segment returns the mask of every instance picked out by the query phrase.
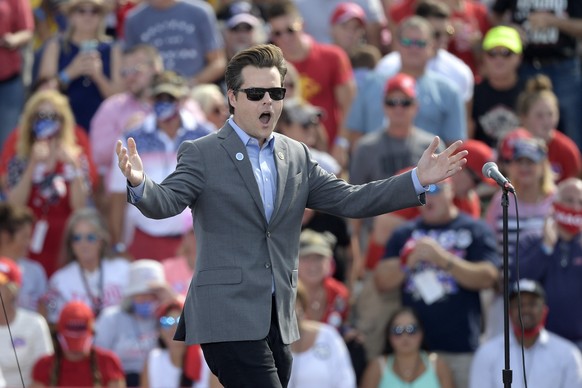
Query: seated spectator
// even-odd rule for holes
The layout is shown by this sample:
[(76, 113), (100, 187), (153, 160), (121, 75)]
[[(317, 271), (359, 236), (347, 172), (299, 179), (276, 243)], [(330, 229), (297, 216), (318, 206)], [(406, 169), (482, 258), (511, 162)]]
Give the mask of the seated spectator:
[(92, 208), (85, 208), (75, 211), (68, 220), (64, 235), (63, 248), (65, 263), (64, 267), (56, 271), (49, 280), (49, 289), (45, 299), (47, 306), (47, 318), (50, 323), (56, 323), (62, 308), (69, 302), (75, 300), (81, 301), (91, 308), (95, 317), (99, 317), (102, 310), (107, 307), (119, 304), (123, 296), (123, 290), (127, 286), (128, 278), (129, 264), (126, 259), (112, 256), (110, 250), (110, 240), (108, 231), (105, 223), (98, 211)]
[(184, 342), (173, 339), (183, 306), (177, 299), (160, 306), (156, 312), (158, 335), (158, 346), (150, 351), (144, 366), (141, 377), (141, 387), (145, 388), (170, 387), (186, 387), (201, 388), (220, 387), (218, 380), (211, 372), (204, 359), (202, 351), (199, 345), (193, 345), (189, 347)]
[(70, 101), (72, 110), (75, 116), (75, 121), (89, 132), (91, 119), (104, 99), (120, 91), (121, 80), (120, 71), (121, 52), (119, 47), (106, 36), (104, 30), (104, 21), (106, 10), (103, 0), (70, 0), (67, 4), (66, 12), (68, 25), (66, 33), (62, 36), (55, 37), (46, 44), (41, 57), (38, 77), (49, 77), (57, 75), (66, 94)]
[[(527, 279), (520, 279), (518, 283), (513, 284), (510, 293), (509, 316), (512, 328), (509, 340), (509, 353), (512, 364), (514, 386), (524, 386), (524, 373), (530, 388), (569, 388), (582, 386), (582, 355), (579, 349), (570, 342), (544, 329), (545, 321), (548, 311), (548, 307), (545, 302), (545, 293), (540, 283)], [(503, 382), (501, 373), (504, 369), (504, 335), (498, 335), (480, 346), (475, 355), (470, 370), (470, 381), (469, 388), (492, 388), (501, 386)], [(525, 372), (521, 362), (514, 362), (522, 359), (522, 350), (525, 361)]]
[[(128, 138), (133, 138), (139, 148), (145, 173), (151, 178), (161, 182), (176, 168), (178, 149), (184, 140), (195, 140), (214, 131), (210, 125), (198, 121), (185, 107), (189, 92), (186, 80), (172, 71), (165, 71), (154, 79), (151, 91), (154, 112), (147, 116), (141, 126), (122, 134), (122, 142), (126, 147)], [(127, 252), (134, 258), (148, 258), (159, 260), (175, 255), (182, 236), (188, 229), (191, 224), (191, 214), (189, 209), (176, 216), (161, 220), (155, 220), (145, 217), (135, 206), (127, 206), (126, 179), (117, 167), (110, 175), (109, 188), (112, 194), (109, 212), (113, 230), (117, 232), (113, 237), (113, 243), (127, 243)], [(117, 156), (112, 154), (113, 165), (117, 165)]]
[(300, 335), (300, 339), (290, 345), (293, 358), (293, 366), (289, 383), (289, 387), (306, 388), (356, 388), (356, 378), (345, 343), (335, 329), (330, 325), (307, 318), (306, 311), (309, 307), (310, 303), (307, 290), (303, 288), (301, 281), (297, 288), (296, 312)]
[(119, 359), (113, 352), (99, 348), (93, 345), (94, 327), (94, 316), (92, 310), (81, 301), (71, 301), (65, 305), (60, 314), (56, 331), (57, 337), (55, 354), (42, 357), (36, 361), (32, 373), (33, 383), (30, 387), (116, 387), (120, 388), (125, 387), (124, 375)]
[(226, 97), (219, 87), (214, 84), (203, 84), (194, 87), (191, 92), (190, 96), (200, 107), (206, 118), (206, 120), (214, 126), (215, 130), (222, 128), (230, 115)]
[(45, 271), (39, 263), (26, 257), (31, 240), (32, 233), (34, 222), (34, 216), (29, 208), (22, 206), (14, 205), (4, 202), (0, 204), (0, 224), (4, 226), (0, 230), (0, 257), (7, 257), (13, 259), (17, 264), (22, 274), (22, 284), (19, 291), (18, 300), (18, 306), (25, 309), (36, 312), (38, 309), (39, 300), (45, 293), (47, 289), (47, 279)]
[(548, 156), (556, 182), (572, 177), (578, 177), (582, 171), (582, 157), (577, 145), (566, 135), (556, 129), (559, 118), (559, 102), (553, 91), (550, 79), (543, 75), (538, 75), (527, 81), (525, 90), (519, 95), (517, 102), (517, 110), (523, 127), (546, 143), (548, 150)]
[(15, 148), (6, 148), (2, 157), (1, 181), (7, 195), (8, 202), (19, 205), (27, 205), (33, 210), (36, 220), (29, 257), (42, 265), (49, 277), (59, 268), (60, 245), (66, 221), (74, 211), (87, 205), (96, 179), (96, 170), (90, 155), (75, 137), (75, 122), (67, 98), (54, 90), (45, 90), (37, 93), (28, 100), (23, 113)]
[(455, 387), (466, 387), (468, 383), (468, 372), (474, 352), (479, 343), (482, 314), (479, 291), (493, 287), (499, 276), (498, 267), (500, 263), (494, 234), (485, 223), (460, 212), (453, 202), (454, 195), (450, 180), (448, 179), (432, 187), (427, 193), (425, 206), (420, 207), (420, 217), (397, 228), (386, 246), (385, 259), (378, 265), (374, 274), (377, 287), (381, 292), (400, 289), (402, 306), (414, 307), (424, 325), (427, 345), (431, 350), (439, 352), (447, 362), (453, 372)]
[(519, 276), (539, 281), (546, 292), (546, 303), (549, 308), (546, 326), (548, 330), (573, 342), (582, 350), (582, 311), (579, 307), (582, 303), (582, 242), (579, 237), (582, 230), (582, 181), (578, 178), (570, 178), (563, 181), (558, 185), (557, 194), (544, 226), (542, 233), (527, 234), (521, 237), (519, 248), (520, 257), (519, 266)]
[[(37, 313), (17, 307), (18, 295), (22, 279), (21, 273), (17, 265), (12, 259), (0, 257), (0, 293), (2, 297), (2, 312), (0, 316), (0, 361), (0, 367), (8, 387), (30, 386), (33, 367), (36, 360), (48, 354), (53, 353), (53, 345), (48, 325), (43, 317)], [(0, 228), (5, 229), (3, 219)]]
[(424, 339), (424, 330), (418, 316), (412, 309), (405, 307), (397, 310), (389, 319), (385, 332), (385, 348), (383, 354), (369, 363), (363, 378), (360, 388), (394, 387), (398, 386), (409, 385), (420, 388), (450, 388), (454, 387), (451, 371), (446, 362), (435, 353), (428, 353)]
[(158, 307), (175, 297), (165, 280), (162, 265), (157, 261), (146, 259), (140, 259), (131, 263), (129, 273), (128, 282), (124, 291), (124, 298), (121, 304), (104, 309), (96, 322), (95, 329), (95, 345), (113, 351), (119, 358), (122, 364), (127, 386), (140, 386), (140, 376), (148, 353), (156, 346), (158, 335), (155, 312)]
[(482, 62), (483, 74), (481, 81), (475, 86), (471, 117), (470, 137), (483, 141), (491, 147), (496, 148), (504, 137), (511, 131), (520, 125), (516, 108), (517, 100), (525, 85), (525, 79), (519, 75), (518, 70), (522, 56), (522, 43), (519, 33), (516, 29), (505, 26), (497, 26), (488, 31), (484, 38), (482, 48), (484, 53)]
[(190, 228), (183, 236), (176, 257), (172, 257), (162, 260), (162, 263), (166, 280), (172, 290), (178, 294), (186, 297), (194, 273), (196, 262), (196, 237), (192, 228)]

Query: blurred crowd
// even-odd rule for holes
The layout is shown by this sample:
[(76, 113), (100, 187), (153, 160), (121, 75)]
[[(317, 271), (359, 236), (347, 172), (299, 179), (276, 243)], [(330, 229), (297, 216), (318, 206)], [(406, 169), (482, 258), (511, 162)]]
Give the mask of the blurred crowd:
[[(3, 310), (0, 316), (0, 386), (220, 387), (198, 345), (188, 346), (172, 339), (192, 276), (196, 276), (196, 242), (190, 210), (165, 220), (150, 220), (127, 203), (126, 180), (117, 167), (115, 142), (135, 138), (147, 175), (159, 183), (175, 169), (179, 144), (220, 130), (231, 113), (223, 76), (229, 59), (241, 50), (263, 42), (280, 46), (287, 62), (285, 104), (275, 131), (306, 144), (322, 168), (356, 185), (383, 179), (411, 169), (437, 134), (442, 148), (461, 138), (469, 154), (463, 171), (428, 189), (425, 205), (368, 219), (345, 219), (305, 209), (300, 241), (297, 309), (301, 339), (290, 346), (294, 357), (290, 387), (339, 387), (494, 388), (502, 385), (503, 355), (503, 193), (497, 184), (482, 173), (483, 164), (494, 161), (518, 192), (508, 203), (508, 243), (510, 346), (514, 383), (520, 387), (525, 377), (532, 388), (582, 388), (582, 49), (582, 1), (573, 0), (1, 0), (0, 9), (0, 293)], [(520, 362), (524, 346), (525, 370)]]

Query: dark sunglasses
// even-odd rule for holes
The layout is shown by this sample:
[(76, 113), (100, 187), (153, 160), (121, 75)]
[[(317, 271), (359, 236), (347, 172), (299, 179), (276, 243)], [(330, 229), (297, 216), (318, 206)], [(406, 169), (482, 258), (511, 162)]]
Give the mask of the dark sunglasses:
[(230, 31), (235, 32), (249, 32), (253, 30), (255, 28), (251, 25), (246, 23), (241, 23), (237, 25), (231, 28), (230, 27)]
[(414, 324), (408, 324), (410, 325), (400, 326), (402, 325), (395, 326), (391, 328), (391, 334), (395, 336), (401, 336), (405, 333), (409, 335), (413, 335), (417, 333), (419, 329), (418, 325)]
[(490, 50), (486, 51), (486, 55), (491, 58), (501, 57), (504, 58), (508, 58), (512, 56), (513, 54), (512, 50), (506, 49), (499, 49), (495, 50)]
[(180, 317), (175, 318), (171, 316), (162, 316), (159, 321), (160, 323), (161, 328), (166, 329), (170, 328), (179, 323)]
[(99, 240), (99, 236), (94, 233), (90, 233), (85, 235), (83, 234), (73, 234), (71, 237), (71, 241), (74, 242), (79, 242), (83, 240), (85, 240), (92, 243), (96, 242)]
[(38, 120), (48, 119), (51, 120), (61, 120), (61, 116), (56, 112), (52, 111), (40, 111), (35, 114), (35, 118)]
[(411, 106), (414, 102), (412, 99), (398, 99), (395, 98), (391, 99), (386, 99), (385, 101), (385, 105), (389, 107), (396, 107), (400, 106), (406, 108)]
[(296, 26), (290, 26), (283, 30), (273, 30), (272, 32), (272, 36), (276, 38), (279, 38), (285, 34), (292, 35), (293, 35), (299, 31), (299, 26), (295, 25)]
[(419, 48), (424, 48), (426, 47), (428, 43), (426, 40), (418, 39), (400, 38), (400, 44), (405, 47), (410, 47), (415, 46)]
[(238, 89), (237, 91), (243, 92), (247, 95), (247, 99), (251, 101), (259, 101), (263, 99), (264, 95), (268, 92), (271, 99), (277, 101), (283, 100), (286, 93), (286, 89), (281, 87), (276, 88), (254, 88)]
[(100, 9), (93, 7), (79, 7), (75, 9), (74, 12), (83, 15), (88, 14), (93, 15), (97, 15), (100, 13)]

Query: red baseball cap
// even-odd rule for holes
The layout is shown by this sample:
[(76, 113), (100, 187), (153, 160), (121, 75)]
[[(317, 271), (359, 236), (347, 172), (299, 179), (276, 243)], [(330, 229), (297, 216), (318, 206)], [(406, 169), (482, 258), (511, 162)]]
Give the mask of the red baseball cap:
[(384, 93), (385, 95), (393, 91), (398, 90), (404, 93), (407, 97), (412, 98), (416, 98), (416, 93), (415, 89), (416, 85), (416, 82), (414, 78), (406, 74), (402, 73), (398, 73), (393, 77), (388, 80), (385, 85)]
[(22, 277), (20, 269), (14, 260), (6, 257), (0, 257), (0, 284), (6, 284), (11, 282), (16, 284), (19, 288), (22, 284)]
[(493, 180), (484, 176), (482, 172), (482, 168), (485, 163), (495, 161), (495, 155), (494, 150), (485, 143), (481, 141), (472, 139), (463, 140), (463, 144), (458, 149), (459, 152), (465, 150), (469, 152), (466, 158), (467, 162), (465, 167), (467, 168), (484, 182), (492, 184), (496, 184)]
[(505, 135), (500, 142), (498, 146), (499, 150), (499, 159), (506, 162), (510, 161), (514, 159), (515, 143), (520, 139), (532, 139), (533, 135), (527, 129), (523, 128), (516, 128)]
[(65, 305), (60, 314), (57, 326), (57, 330), (60, 338), (60, 342), (64, 349), (74, 352), (83, 352), (89, 349), (92, 343), (93, 335), (93, 329), (94, 315), (91, 309), (84, 303), (80, 301), (71, 301)]
[(364, 26), (366, 22), (366, 16), (365, 12), (362, 7), (355, 3), (351, 2), (345, 2), (339, 4), (335, 9), (332, 14), (331, 20), (331, 24), (333, 25), (346, 22), (352, 19), (357, 19)]

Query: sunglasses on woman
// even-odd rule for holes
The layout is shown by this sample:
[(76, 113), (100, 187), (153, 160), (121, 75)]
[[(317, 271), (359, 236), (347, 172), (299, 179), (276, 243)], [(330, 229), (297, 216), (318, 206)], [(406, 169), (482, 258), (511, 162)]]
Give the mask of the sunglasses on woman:
[(239, 89), (235, 91), (240, 91), (245, 93), (248, 100), (253, 101), (259, 101), (263, 99), (264, 95), (268, 92), (271, 99), (276, 101), (280, 101), (284, 98), (286, 93), (286, 89), (281, 87), (277, 87), (273, 88), (253, 88)]
[(100, 9), (93, 7), (79, 7), (75, 9), (74, 12), (81, 15), (97, 15), (100, 13)]
[(386, 99), (385, 101), (385, 105), (389, 107), (396, 107), (400, 106), (405, 108), (409, 107), (413, 104), (413, 100), (411, 99), (399, 99), (393, 98), (391, 99)]
[(79, 242), (83, 240), (87, 241), (91, 243), (97, 242), (99, 240), (99, 236), (97, 234), (93, 233), (89, 233), (87, 234), (73, 234), (71, 237), (72, 242)]
[(57, 112), (53, 111), (40, 111), (35, 114), (35, 118), (38, 120), (54, 120), (56, 121), (61, 119), (61, 117)]
[(392, 327), (391, 331), (392, 335), (397, 336), (401, 336), (405, 333), (409, 335), (413, 335), (417, 333), (419, 329), (418, 325), (414, 324), (411, 324), (407, 325), (399, 325)]

